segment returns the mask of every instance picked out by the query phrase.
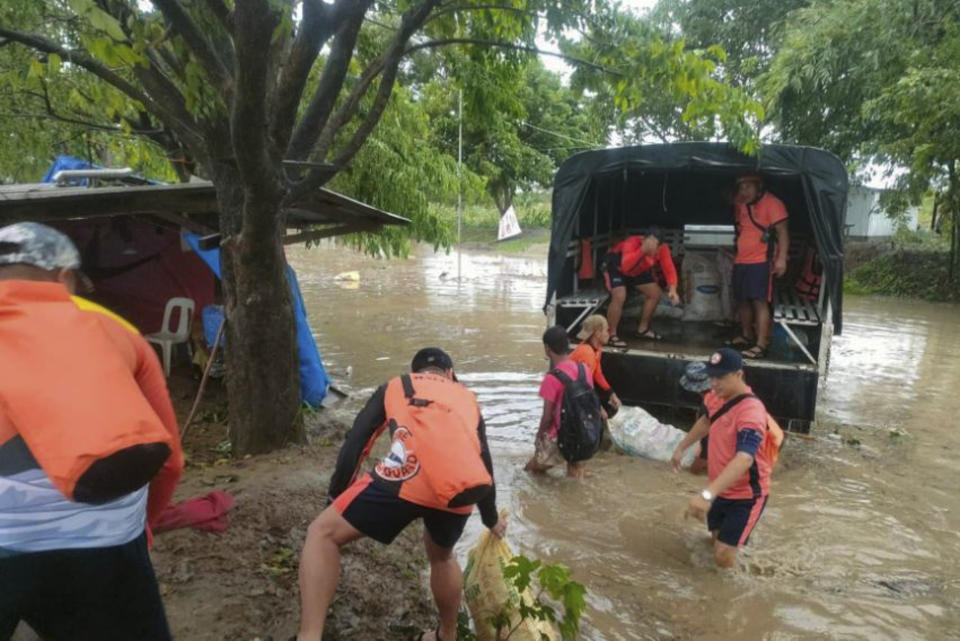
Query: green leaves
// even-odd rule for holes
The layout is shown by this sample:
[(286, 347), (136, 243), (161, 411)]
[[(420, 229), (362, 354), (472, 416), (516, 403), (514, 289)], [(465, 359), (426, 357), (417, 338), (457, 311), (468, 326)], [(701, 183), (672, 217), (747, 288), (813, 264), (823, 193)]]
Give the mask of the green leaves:
[(70, 6), (77, 14), (85, 19), (93, 28), (106, 34), (115, 41), (120, 42), (126, 41), (126, 36), (119, 22), (112, 16), (101, 9), (91, 0), (69, 0)]

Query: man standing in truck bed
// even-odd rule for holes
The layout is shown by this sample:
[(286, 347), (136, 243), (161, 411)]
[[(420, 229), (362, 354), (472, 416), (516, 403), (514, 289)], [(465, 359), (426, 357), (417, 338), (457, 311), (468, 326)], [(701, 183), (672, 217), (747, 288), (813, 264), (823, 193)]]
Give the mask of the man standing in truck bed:
[(734, 201), (737, 249), (733, 275), (733, 295), (738, 307), (742, 332), (728, 344), (741, 350), (744, 357), (756, 359), (765, 357), (770, 343), (771, 329), (771, 310), (773, 277), (782, 277), (786, 271), (789, 240), (787, 225), (788, 214), (782, 201), (765, 189), (762, 179), (758, 174), (745, 174), (737, 179)]

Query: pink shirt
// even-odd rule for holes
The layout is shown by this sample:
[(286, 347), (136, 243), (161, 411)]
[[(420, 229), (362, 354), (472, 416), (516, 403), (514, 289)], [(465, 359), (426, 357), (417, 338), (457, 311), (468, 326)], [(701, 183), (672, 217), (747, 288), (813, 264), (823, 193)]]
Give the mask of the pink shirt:
[[(539, 389), (539, 396), (545, 400), (550, 402), (558, 406), (561, 404), (564, 390), (563, 383), (549, 372), (544, 378)], [(571, 379), (576, 380), (578, 376), (578, 371), (577, 362), (571, 360), (567, 360), (557, 365), (556, 368), (568, 375)], [(554, 415), (554, 423), (547, 435), (552, 439), (556, 439), (560, 425), (560, 412), (558, 407)], [(589, 369), (585, 367), (587, 382), (592, 388), (593, 382)]]
[[(736, 455), (738, 433), (743, 430), (755, 430), (765, 437), (767, 430), (767, 412), (762, 402), (756, 398), (745, 398), (710, 425), (708, 451), (708, 478), (712, 481), (717, 477)], [(719, 496), (730, 499), (749, 499), (769, 494), (770, 463), (762, 454), (762, 445), (752, 466), (745, 474)], [(723, 405), (716, 405), (716, 396), (711, 390), (705, 403), (712, 417)], [(752, 392), (748, 386), (748, 392)]]

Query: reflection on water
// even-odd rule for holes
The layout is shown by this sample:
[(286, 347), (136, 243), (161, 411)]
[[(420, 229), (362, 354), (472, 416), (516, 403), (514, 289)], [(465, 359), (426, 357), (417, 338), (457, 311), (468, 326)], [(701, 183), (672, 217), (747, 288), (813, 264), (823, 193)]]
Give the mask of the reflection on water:
[[(665, 465), (607, 453), (589, 463), (594, 476), (583, 484), (560, 478), (531, 478), (521, 470), (542, 408), (535, 392), (546, 366), (539, 338), (544, 326), (545, 255), (531, 258), (463, 254), (463, 280), (456, 280), (457, 255), (436, 255), (427, 250), (406, 261), (377, 261), (331, 245), (319, 249), (292, 251), (291, 260), (300, 277), (309, 315), (325, 359), (335, 378), (353, 365), (352, 386), (360, 403), (373, 386), (404, 370), (416, 349), (431, 343), (451, 351), (461, 379), (479, 395), (494, 450), (500, 502), (512, 510), (510, 542), (525, 553), (569, 565), (591, 594), (583, 638), (593, 640), (681, 639), (833, 639), (908, 640), (960, 638), (960, 332), (956, 331), (960, 308), (872, 299), (847, 299), (844, 335), (835, 339), (829, 374), (823, 386), (814, 440), (791, 438), (777, 466), (770, 503), (738, 570), (725, 574), (714, 569), (703, 526), (681, 518), (688, 495), (701, 487), (702, 480), (669, 472)], [(354, 269), (361, 274), (357, 289), (342, 289), (332, 277)], [(461, 553), (481, 526), (472, 522)]]

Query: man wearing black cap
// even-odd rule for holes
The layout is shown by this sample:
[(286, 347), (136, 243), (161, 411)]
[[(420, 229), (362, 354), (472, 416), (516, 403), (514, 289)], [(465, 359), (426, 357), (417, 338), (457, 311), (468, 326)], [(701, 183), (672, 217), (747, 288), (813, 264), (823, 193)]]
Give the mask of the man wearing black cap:
[[(768, 433), (768, 419), (765, 407), (744, 381), (743, 362), (739, 351), (724, 347), (712, 355), (705, 366), (712, 389), (704, 403), (709, 411), (708, 486), (691, 500), (686, 515), (706, 521), (715, 543), (715, 559), (718, 566), (728, 568), (735, 564), (738, 548), (746, 544), (767, 503), (772, 462), (761, 446)], [(685, 439), (684, 444), (689, 447), (701, 434), (697, 433)]]
[(622, 238), (613, 244), (603, 259), (601, 267), (606, 287), (610, 294), (607, 316), (611, 334), (609, 344), (615, 347), (625, 347), (627, 343), (618, 336), (619, 326), (628, 289), (633, 288), (641, 292), (645, 297), (640, 320), (634, 337), (643, 339), (660, 340), (661, 336), (651, 329), (650, 324), (655, 310), (663, 293), (654, 270), (659, 267), (667, 284), (667, 293), (672, 305), (680, 304), (677, 289), (678, 279), (676, 269), (671, 257), (669, 246), (662, 242), (662, 232), (657, 227), (650, 227), (644, 234)]
[[(333, 502), (309, 527), (300, 563), (301, 623), (298, 641), (321, 641), (326, 616), (339, 579), (340, 547), (365, 535), (387, 545), (413, 520), (422, 519), (425, 527), (424, 542), (431, 569), (431, 588), (440, 614), (437, 629), (425, 632), (420, 638), (429, 641), (455, 639), (463, 575), (452, 551), (475, 504), (479, 507), (483, 523), (498, 537), (503, 537), (507, 523), (497, 515), (492, 462), (486, 440), (484, 423), (474, 395), (457, 381), (450, 356), (438, 348), (424, 348), (413, 357), (410, 374), (397, 377), (379, 387), (356, 418), (341, 449), (328, 493)], [(369, 474), (360, 475), (360, 465), (383, 430), (390, 429), (391, 449)]]

